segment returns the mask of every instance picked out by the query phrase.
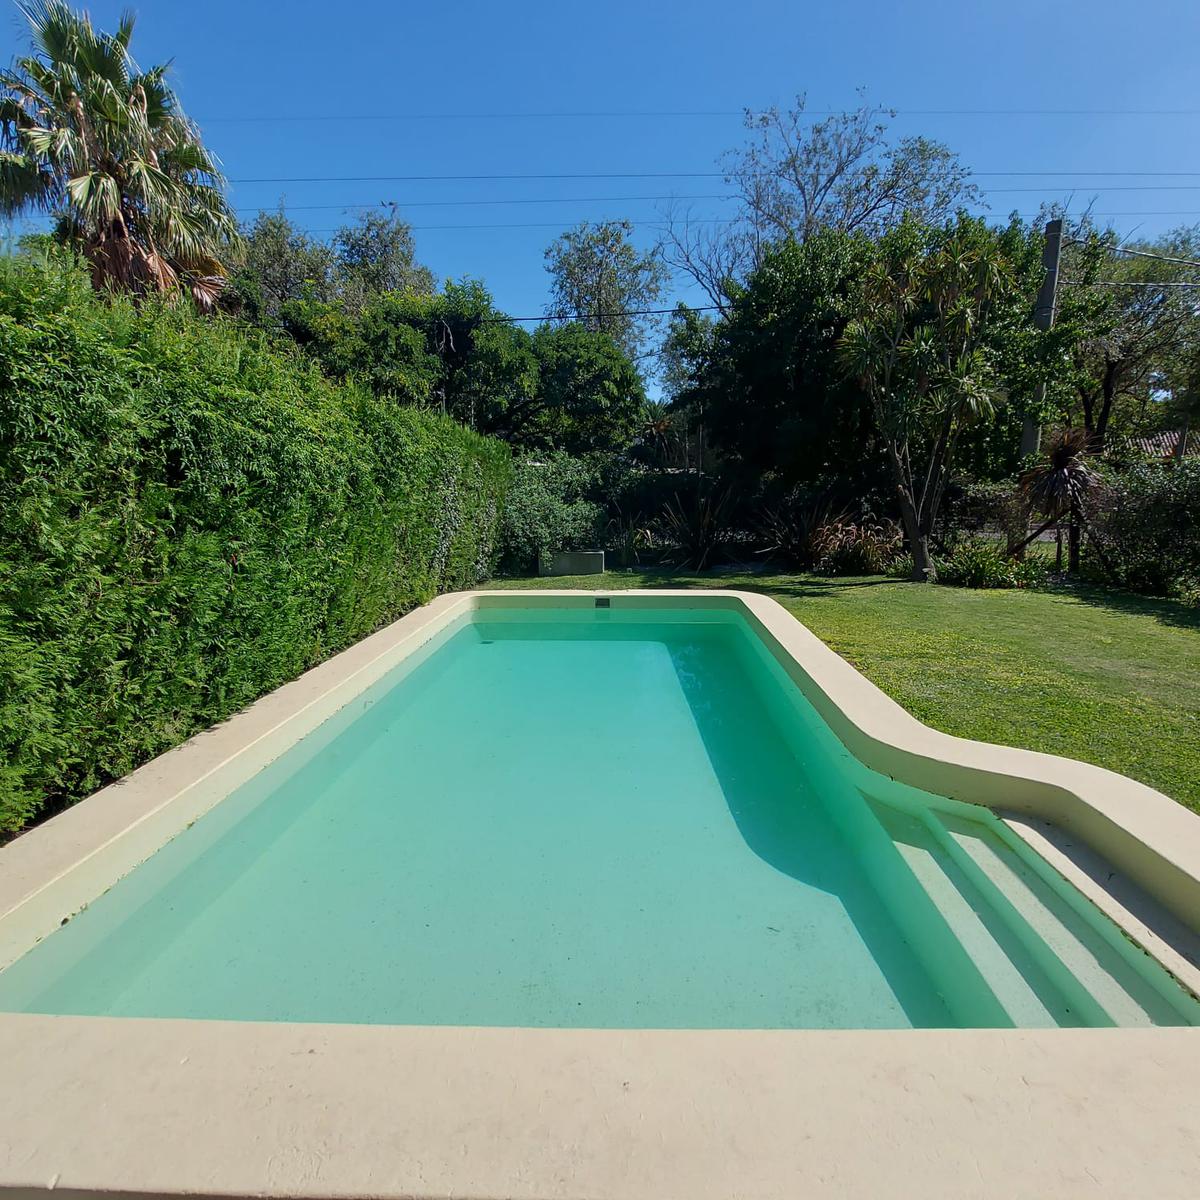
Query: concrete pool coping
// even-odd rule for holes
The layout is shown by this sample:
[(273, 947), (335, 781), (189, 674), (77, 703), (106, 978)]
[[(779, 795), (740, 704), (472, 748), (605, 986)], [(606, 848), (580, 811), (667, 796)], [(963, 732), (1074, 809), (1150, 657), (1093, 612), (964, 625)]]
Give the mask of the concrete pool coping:
[[(1192, 1194), (1200, 1184), (1199, 1030), (621, 1031), (324, 1026), (0, 1014), (0, 1194), (53, 1188), (80, 1194), (511, 1196), (762, 1196), (891, 1194), (906, 1176), (928, 1196)], [(447, 626), (479, 607), (592, 606), (599, 595), (616, 607), (730, 608), (742, 613), (846, 746), (867, 765), (928, 791), (989, 805), (1182, 980), (1197, 989), (1195, 937), (1200, 916), (1200, 818), (1153, 790), (1102, 769), (1042, 754), (966, 741), (933, 731), (905, 712), (771, 599), (750, 592), (676, 591), (479, 591), (440, 597), (0, 850), (0, 967), (11, 961)], [(1124, 877), (1119, 888), (1094, 863), (1112, 863)]]

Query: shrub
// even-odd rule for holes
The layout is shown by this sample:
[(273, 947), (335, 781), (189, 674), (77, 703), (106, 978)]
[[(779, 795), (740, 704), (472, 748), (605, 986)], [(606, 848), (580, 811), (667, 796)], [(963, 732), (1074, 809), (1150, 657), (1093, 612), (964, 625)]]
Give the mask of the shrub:
[(849, 515), (836, 516), (830, 501), (798, 489), (789, 493), (780, 503), (764, 507), (758, 517), (757, 532), (765, 553), (799, 568), (806, 569), (815, 566), (820, 557), (823, 531), (834, 523), (849, 521)]
[(537, 570), (539, 557), (545, 557), (561, 550), (594, 548), (602, 543), (605, 511), (588, 497), (596, 481), (595, 467), (588, 462), (560, 452), (525, 456), (517, 461), (504, 512), (502, 534), (502, 566), (510, 574), (528, 574)]
[(1173, 591), (1174, 596), (1185, 605), (1200, 608), (1200, 577), (1182, 578), (1176, 582)]
[(832, 575), (854, 575), (885, 573), (900, 551), (903, 539), (899, 526), (891, 520), (865, 516), (860, 520), (853, 520), (844, 515), (828, 521), (816, 530), (812, 538), (815, 570)]
[(1160, 595), (1183, 594), (1200, 576), (1200, 459), (1190, 458), (1176, 464), (1142, 463), (1108, 476), (1104, 505), (1092, 518), (1103, 544), (1105, 559), (1121, 583), (1132, 590)]
[(442, 590), (472, 585), (488, 573), (495, 553), (500, 512), (511, 469), (507, 448), (438, 417), (330, 383), (295, 351), (281, 352), (226, 320), (202, 321), (182, 310), (101, 302), (74, 271), (19, 261), (0, 267), (0, 830), (15, 831), (41, 811), (69, 803), (244, 705)]
[(721, 547), (728, 533), (728, 514), (732, 503), (729, 490), (717, 491), (710, 488), (678, 495), (666, 505), (659, 522), (662, 537), (671, 547), (666, 560), (673, 565), (701, 571), (711, 567), (721, 551)]
[(1048, 575), (1048, 564), (1041, 556), (1031, 555), (1022, 561), (1013, 561), (1005, 555), (996, 543), (984, 540), (974, 540), (961, 543), (955, 547), (950, 556), (937, 564), (937, 581), (943, 584), (977, 589), (1034, 587), (1044, 582)]

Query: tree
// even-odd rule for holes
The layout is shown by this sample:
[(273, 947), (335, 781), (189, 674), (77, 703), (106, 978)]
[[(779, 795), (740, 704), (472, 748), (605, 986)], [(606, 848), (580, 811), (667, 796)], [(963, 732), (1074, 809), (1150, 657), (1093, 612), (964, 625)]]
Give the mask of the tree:
[[(1089, 499), (1098, 486), (1098, 479), (1087, 458), (1091, 437), (1087, 430), (1067, 429), (1053, 435), (1039, 460), (1021, 476), (1021, 497), (1030, 510), (1045, 517), (1046, 521), (1024, 540), (1026, 545), (1051, 526), (1066, 518), (1068, 522), (1068, 570), (1076, 574), (1080, 566), (1080, 533), (1088, 526), (1087, 515)], [(1099, 552), (1099, 542), (1093, 537), (1093, 544)]]
[(338, 258), (337, 279), (343, 302), (350, 311), (358, 311), (373, 297), (393, 291), (425, 295), (433, 294), (435, 286), (431, 270), (416, 262), (412, 227), (399, 218), (394, 209), (387, 213), (365, 212), (352, 224), (344, 226), (334, 235), (333, 246)]
[(1033, 298), (1006, 255), (1006, 241), (1021, 242), (1025, 233), (1018, 225), (998, 234), (979, 220), (963, 216), (945, 231), (931, 231), (908, 221), (877, 242), (876, 257), (866, 277), (855, 317), (840, 340), (844, 367), (869, 398), (894, 485), (898, 506), (913, 558), (913, 580), (931, 580), (935, 575), (929, 543), (960, 435), (973, 419), (988, 413), (1002, 393), (1002, 377), (997, 367), (996, 336), (1006, 323), (1030, 320)]
[(357, 317), (346, 312), (339, 302), (307, 297), (286, 302), (279, 309), (280, 322), (296, 342), (314, 356), (328, 375), (341, 381), (354, 376), (380, 397), (425, 407), (432, 407), (441, 377), (441, 362), (426, 347), (422, 333), (390, 312), (390, 297), (383, 297)]
[(1170, 399), (1165, 407), (1167, 416), (1176, 427), (1173, 431), (1176, 436), (1173, 457), (1177, 463), (1186, 456), (1192, 437), (1192, 431), (1200, 425), (1200, 339), (1196, 339), (1186, 353), (1180, 355), (1166, 381), (1170, 389)]
[(850, 488), (857, 484), (863, 491), (876, 469), (868, 452), (873, 436), (870, 408), (857, 384), (846, 376), (839, 357), (839, 340), (854, 314), (861, 283), (871, 257), (870, 243), (863, 238), (826, 230), (801, 243), (789, 239), (770, 249), (739, 293), (727, 317), (714, 328), (704, 391), (705, 424), (711, 446), (747, 487), (770, 476), (784, 489), (837, 477)]
[(654, 306), (667, 279), (667, 270), (656, 252), (642, 253), (631, 243), (632, 225), (627, 221), (606, 221), (595, 225), (586, 221), (559, 237), (545, 252), (546, 266), (552, 278), (552, 300), (546, 315), (566, 315), (581, 322), (586, 329), (606, 333), (633, 358), (638, 358), (646, 340), (649, 321), (627, 314)]
[(241, 301), (247, 316), (257, 321), (275, 322), (283, 305), (306, 297), (318, 301), (330, 301), (334, 298), (336, 256), (329, 246), (310, 238), (291, 223), (282, 208), (276, 212), (260, 212), (254, 223), (246, 232), (243, 260), (231, 278), (231, 285)]
[[(1079, 328), (1072, 353), (1074, 394), (1064, 417), (1087, 430), (1093, 454), (1103, 452), (1115, 421), (1128, 427), (1152, 421), (1153, 415), (1172, 410), (1161, 402), (1187, 390), (1178, 373), (1200, 338), (1200, 321), (1190, 289), (1173, 285), (1194, 280), (1195, 269), (1169, 259), (1196, 260), (1200, 253), (1200, 229), (1180, 229), (1155, 242), (1118, 247), (1114, 233), (1098, 233), (1088, 225), (1078, 231), (1069, 249), (1067, 268), (1076, 284), (1064, 298), (1064, 318)], [(1118, 251), (1143, 251), (1158, 258)]]
[(887, 123), (896, 113), (867, 106), (812, 122), (805, 114), (805, 97), (799, 96), (789, 110), (745, 111), (746, 144), (725, 154), (722, 163), (739, 202), (737, 215), (726, 229), (716, 230), (675, 205), (668, 210), (661, 248), (667, 263), (699, 282), (715, 305), (727, 310), (738, 285), (761, 264), (769, 245), (787, 238), (803, 241), (823, 229), (877, 237), (906, 219), (939, 226), (965, 205), (979, 202), (981, 196), (955, 154), (941, 143), (917, 136), (890, 141)]
[(225, 282), (224, 261), (239, 242), (237, 222), (227, 202), (219, 168), (166, 82), (167, 65), (140, 70), (129, 52), (135, 18), (125, 13), (114, 35), (95, 30), (88, 17), (58, 0), (32, 0), (21, 8), (30, 22), (34, 50), (0, 73), (0, 209), (8, 217), (24, 212), (43, 212), (56, 217), (58, 237), (78, 247), (90, 265), (93, 285), (142, 295), (186, 290), (201, 310), (214, 309)]
[(435, 290), (431, 271), (416, 262), (411, 228), (394, 214), (364, 213), (353, 223), (340, 227), (329, 245), (315, 240), (291, 222), (282, 206), (275, 212), (261, 212), (245, 235), (245, 254), (233, 282), (250, 318), (274, 322), (283, 304), (304, 298), (325, 302), (336, 300), (349, 313), (358, 314), (375, 299), (391, 291), (428, 296)]
[(620, 346), (604, 332), (589, 329), (579, 321), (560, 325), (540, 325), (533, 335), (532, 344), (539, 366), (538, 411), (527, 424), (529, 443), (563, 449), (574, 455), (595, 452), (609, 453), (627, 448), (638, 433), (646, 397), (636, 368)]
[[(666, 402), (666, 412), (657, 416), (660, 429), (652, 432), (648, 424), (643, 435), (650, 433), (650, 445), (658, 444), (668, 465), (703, 470), (706, 415), (715, 374), (716, 323), (708, 316), (680, 303), (670, 317), (659, 355), (659, 370)], [(669, 432), (661, 428), (661, 420), (669, 419)]]

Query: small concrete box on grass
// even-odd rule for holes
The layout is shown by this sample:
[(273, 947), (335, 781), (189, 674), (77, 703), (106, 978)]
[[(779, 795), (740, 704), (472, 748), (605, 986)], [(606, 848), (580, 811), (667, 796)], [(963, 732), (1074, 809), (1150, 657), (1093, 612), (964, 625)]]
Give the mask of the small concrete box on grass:
[(560, 551), (549, 556), (539, 555), (539, 575), (546, 577), (603, 574), (605, 570), (605, 554), (603, 550), (588, 550), (584, 551)]

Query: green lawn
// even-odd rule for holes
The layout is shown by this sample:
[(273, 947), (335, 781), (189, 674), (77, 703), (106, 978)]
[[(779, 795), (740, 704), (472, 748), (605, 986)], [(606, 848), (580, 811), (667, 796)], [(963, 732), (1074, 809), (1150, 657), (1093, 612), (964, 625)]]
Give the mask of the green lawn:
[(1056, 592), (980, 591), (904, 583), (884, 578), (833, 579), (802, 575), (719, 573), (701, 575), (643, 570), (577, 578), (497, 580), (487, 586), (509, 588), (729, 587), (763, 592), (773, 597), (918, 718), (948, 733), (1078, 758), (1133, 776), (1200, 812), (1200, 612), (1172, 603), (1084, 588)]

